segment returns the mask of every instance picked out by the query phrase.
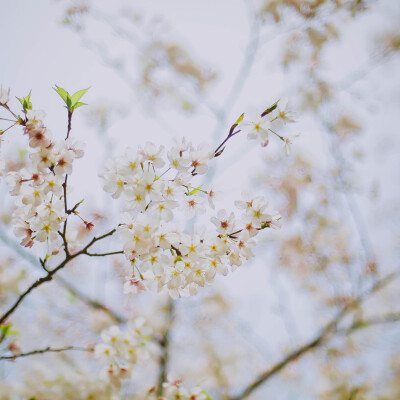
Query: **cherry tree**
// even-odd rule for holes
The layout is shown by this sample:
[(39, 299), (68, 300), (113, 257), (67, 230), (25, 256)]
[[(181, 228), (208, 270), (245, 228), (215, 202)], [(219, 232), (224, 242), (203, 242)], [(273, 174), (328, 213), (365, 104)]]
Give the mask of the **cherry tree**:
[[(51, 100), (66, 108), (64, 133), (46, 126), (46, 114), (36, 108), (35, 90), (27, 96), (15, 98), (12, 86), (0, 89), (2, 155), (1, 172), (8, 212), (3, 212), (0, 238), (4, 246), (0, 272), (1, 314), (0, 360), (6, 371), (2, 376), (0, 398), (198, 399), (233, 399), (299, 396), (306, 398), (396, 398), (398, 394), (398, 321), (396, 281), (396, 248), (387, 234), (389, 214), (371, 205), (389, 204), (390, 216), (396, 213), (386, 192), (393, 185), (377, 172), (377, 183), (368, 178), (380, 169), (371, 157), (371, 147), (386, 140), (371, 132), (394, 116), (391, 106), (378, 108), (378, 99), (393, 99), (393, 89), (381, 77), (397, 65), (398, 33), (382, 24), (390, 19), (388, 1), (368, 6), (364, 1), (278, 1), (247, 2), (243, 9), (248, 13), (248, 42), (227, 68), (218, 70), (205, 52), (195, 55), (172, 34), (165, 18), (126, 7), (119, 13), (101, 5), (77, 4), (67, 6), (63, 21), (110, 71), (110, 79), (120, 79), (128, 90), (133, 117), (124, 100), (83, 103), (96, 88), (79, 90), (73, 94), (56, 85)], [(96, 143), (82, 139), (81, 122), (84, 118), (97, 133), (102, 155), (97, 174), (82, 185), (79, 168)], [(148, 114), (160, 130), (173, 136), (172, 140), (151, 141), (138, 128), (136, 109)], [(134, 140), (120, 146), (113, 124), (126, 118), (126, 128), (135, 130)], [(372, 24), (383, 27), (359, 40), (349, 37)], [(182, 128), (192, 125), (195, 135), (167, 123), (178, 109)], [(88, 200), (95, 187), (104, 189), (104, 203)], [(259, 88), (273, 87), (272, 81), (282, 82), (273, 97)], [(395, 343), (391, 354), (375, 355), (384, 344)], [(229, 80), (228, 90), (218, 97), (218, 80)], [(129, 60), (127, 46), (117, 55), (119, 41), (125, 41), (134, 57)], [(346, 46), (366, 50), (352, 57)], [(208, 143), (202, 139), (204, 131), (213, 133)], [(103, 295), (93, 295), (93, 286), (99, 287)], [(228, 179), (232, 179), (231, 190), (223, 187)], [(25, 271), (21, 263), (37, 267)], [(241, 198), (228, 194), (242, 191)], [(19, 152), (12, 148), (18, 142)]]

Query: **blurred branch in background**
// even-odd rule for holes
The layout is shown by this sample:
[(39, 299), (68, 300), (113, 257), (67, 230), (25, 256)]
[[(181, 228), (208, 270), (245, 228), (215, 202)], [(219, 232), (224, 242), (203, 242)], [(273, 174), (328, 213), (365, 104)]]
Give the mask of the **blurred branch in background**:
[[(116, 322), (121, 323), (127, 323), (126, 319), (119, 315), (115, 312), (111, 310), (106, 306), (99, 301), (91, 298), (60, 276), (56, 275), (53, 279), (75, 297), (83, 302), (87, 305), (95, 309), (103, 311), (112, 317)], [(0, 239), (4, 244), (15, 252), (24, 259), (31, 265), (37, 268), (43, 269), (42, 268), (38, 260), (32, 254), (27, 251), (17, 242), (6, 235), (4, 231), (0, 228)]]
[(335, 317), (321, 329), (320, 333), (313, 339), (290, 353), (272, 367), (258, 377), (255, 381), (250, 384), (238, 395), (231, 398), (231, 400), (241, 400), (246, 398), (255, 390), (283, 369), (289, 364), (300, 359), (300, 357), (315, 349), (320, 347), (337, 334), (343, 334), (348, 335), (359, 329), (364, 328), (382, 323), (398, 322), (400, 319), (400, 312), (364, 320), (365, 321), (356, 321), (347, 329), (341, 329), (337, 326), (347, 315), (362, 304), (361, 303), (399, 277), (400, 271), (397, 271), (377, 281), (371, 288), (360, 295), (352, 301), (345, 307), (337, 313)]

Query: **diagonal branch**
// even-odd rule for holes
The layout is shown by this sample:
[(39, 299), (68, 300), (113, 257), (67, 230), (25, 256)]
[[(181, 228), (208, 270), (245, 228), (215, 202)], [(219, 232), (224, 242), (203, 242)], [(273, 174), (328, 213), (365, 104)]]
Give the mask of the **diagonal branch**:
[(36, 281), (22, 293), (12, 307), (4, 314), (0, 318), (0, 325), (16, 310), (19, 305), (28, 294), (32, 291), (44, 283), (52, 280), (54, 275), (61, 269), (65, 267), (70, 261), (79, 256), (84, 254), (88, 254), (88, 250), (92, 245), (101, 240), (112, 235), (116, 232), (115, 228), (103, 235), (98, 237), (94, 237), (83, 249), (78, 252), (74, 254), (66, 254), (66, 258), (55, 268), (52, 270), (47, 270), (47, 275), (41, 278)]
[[(336, 315), (320, 332), (315, 338), (290, 353), (272, 367), (263, 373), (243, 390), (239, 395), (231, 397), (230, 400), (242, 400), (246, 398), (255, 390), (260, 386), (282, 370), (292, 362), (297, 360), (303, 355), (327, 342), (334, 334), (339, 333), (349, 334), (357, 329), (362, 328), (354, 325), (351, 327), (342, 331), (337, 328), (338, 323), (350, 312), (353, 310), (372, 294), (386, 286), (399, 276), (399, 272), (394, 272), (379, 280), (369, 289), (364, 292), (347, 305), (340, 310)], [(390, 322), (394, 322), (400, 320), (400, 314), (394, 314), (386, 318), (380, 318), (370, 319), (371, 325), (379, 323)]]
[[(54, 278), (58, 283), (72, 294), (77, 298), (92, 308), (101, 310), (105, 312), (113, 318), (116, 322), (121, 323), (125, 323), (126, 319), (119, 315), (115, 312), (99, 301), (91, 298), (89, 296), (82, 292), (66, 280), (57, 274)], [(28, 252), (15, 241), (10, 238), (0, 229), (0, 239), (3, 243), (14, 251), (20, 256), (31, 264), (35, 267), (41, 267), (37, 260), (33, 255)]]

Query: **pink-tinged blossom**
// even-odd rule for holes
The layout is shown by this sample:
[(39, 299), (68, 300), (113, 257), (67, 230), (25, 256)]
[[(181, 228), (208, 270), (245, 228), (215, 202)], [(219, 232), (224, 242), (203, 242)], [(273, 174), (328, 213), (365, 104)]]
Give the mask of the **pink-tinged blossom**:
[(135, 276), (132, 276), (127, 278), (123, 286), (123, 293), (126, 294), (137, 294), (147, 289), (145, 285), (141, 279)]
[(56, 145), (54, 150), (56, 158), (56, 165), (53, 172), (57, 175), (70, 174), (72, 173), (72, 164), (75, 157), (75, 153), (65, 148), (65, 143)]
[(221, 192), (214, 190), (214, 188), (210, 188), (207, 193), (207, 198), (209, 206), (210, 206), (214, 211), (215, 207), (214, 201), (220, 197)]
[(23, 237), (21, 244), (22, 245), (26, 247), (32, 247), (33, 243), (32, 236), (33, 231), (30, 226), (28, 222), (20, 218), (15, 220), (13, 224), (14, 226), (14, 234), (18, 237)]
[(64, 142), (65, 144), (65, 148), (69, 151), (70, 151), (74, 154), (74, 158), (82, 158), (84, 155), (84, 150), (86, 146), (84, 142), (75, 139), (71, 137), (70, 137)]
[(52, 167), (56, 164), (56, 159), (55, 155), (53, 151), (53, 147), (50, 147), (46, 148), (41, 148), (36, 152), (30, 154), (30, 157), (32, 162), (38, 170), (40, 172), (47, 172), (47, 169)]
[(186, 218), (189, 219), (193, 218), (196, 214), (201, 214), (205, 213), (205, 208), (203, 205), (204, 198), (194, 195), (189, 195), (182, 201), (181, 205), (181, 209), (184, 213)]
[(29, 137), (29, 146), (32, 148), (36, 148), (38, 147), (45, 148), (51, 145), (51, 135), (50, 131), (46, 128), (45, 127), (41, 127), (39, 128), (33, 129), (28, 131)]
[(229, 234), (233, 232), (235, 228), (236, 224), (235, 216), (233, 212), (228, 216), (226, 210), (219, 210), (217, 214), (217, 218), (212, 216), (211, 221), (216, 227), (217, 232), (221, 233), (222, 234)]
[(14, 171), (7, 173), (6, 180), (5, 178), (6, 182), (12, 189), (10, 190), (10, 194), (14, 196), (16, 196), (20, 194), (20, 190), (24, 179), (21, 174), (21, 173)]
[(246, 190), (242, 192), (242, 200), (237, 200), (234, 202), (235, 206), (239, 209), (246, 210), (251, 208), (253, 204), (254, 200), (261, 199), (262, 199), (262, 196), (255, 196), (249, 191)]
[(208, 169), (208, 161), (215, 155), (204, 145), (200, 145), (196, 150), (194, 149), (189, 153), (189, 157), (190, 167), (192, 167), (194, 172), (201, 175), (206, 173)]

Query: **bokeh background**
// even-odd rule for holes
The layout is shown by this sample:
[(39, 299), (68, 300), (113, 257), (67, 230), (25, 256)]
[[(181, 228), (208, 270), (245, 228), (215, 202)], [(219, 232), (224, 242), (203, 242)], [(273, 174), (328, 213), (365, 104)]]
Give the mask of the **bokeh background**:
[[(123, 384), (120, 399), (145, 399), (142, 393), (157, 382), (162, 356), (168, 354), (167, 370), (193, 385), (200, 384), (213, 399), (395, 399), (400, 398), (400, 297), (396, 277), (364, 297), (318, 344), (306, 347), (343, 308), (393, 272), (399, 273), (399, 101), (400, 3), (396, 0), (365, 0), (155, 1), (94, 1), (90, 2), (1, 0), (0, 4), (2, 32), (0, 40), (0, 84), (20, 98), (32, 90), (34, 108), (46, 110), (46, 125), (57, 139), (65, 136), (67, 117), (61, 100), (52, 88), (55, 84), (72, 92), (91, 86), (84, 100), (89, 104), (74, 115), (72, 135), (87, 143), (85, 157), (77, 161), (71, 179), (73, 200), (85, 199), (81, 213), (90, 216), (100, 232), (119, 223), (119, 206), (103, 190), (99, 174), (107, 159), (149, 141), (168, 146), (173, 138), (185, 136), (194, 143), (207, 142), (214, 149), (241, 113), (255, 108), (264, 109), (285, 95), (297, 121), (282, 128), (281, 134), (292, 139), (291, 153), (287, 156), (279, 139), (265, 147), (238, 135), (204, 178), (222, 193), (217, 206), (228, 209), (244, 188), (266, 196), (283, 217), (281, 230), (263, 232), (254, 260), (195, 296), (171, 302), (166, 294), (148, 293), (130, 296), (122, 294), (122, 285), (129, 268), (123, 256), (74, 263), (59, 274), (60, 278), (35, 292), (11, 318), (17, 335), (10, 335), (0, 343), (0, 354), (9, 354), (15, 345), (25, 351), (49, 346), (96, 344), (101, 330), (117, 322), (123, 327), (127, 321), (143, 315), (161, 339), (168, 335), (169, 341), (149, 362), (135, 369), (134, 377)], [(86, 388), (97, 383), (100, 367), (90, 354), (47, 354), (0, 362), (0, 399), (90, 399)], [(37, 261), (41, 250), (21, 248), (9, 224), (14, 202), (3, 179), (1, 185), (0, 307), (4, 308), (42, 272)], [(15, 129), (3, 136), (2, 151), (10, 172), (27, 161), (24, 138)], [(286, 363), (251, 390), (251, 385), (282, 360)], [(97, 307), (93, 300), (102, 303), (120, 319)], [(301, 353), (287, 360), (299, 348)]]

